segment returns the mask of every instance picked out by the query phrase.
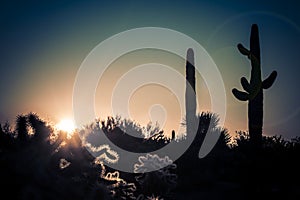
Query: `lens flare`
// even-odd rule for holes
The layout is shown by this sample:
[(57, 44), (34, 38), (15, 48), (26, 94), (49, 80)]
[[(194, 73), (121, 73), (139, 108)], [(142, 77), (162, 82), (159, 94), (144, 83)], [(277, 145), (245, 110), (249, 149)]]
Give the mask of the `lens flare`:
[(67, 132), (68, 136), (71, 137), (75, 129), (75, 125), (73, 120), (69, 119), (62, 119), (57, 125), (56, 123), (56, 128), (59, 130), (66, 132)]

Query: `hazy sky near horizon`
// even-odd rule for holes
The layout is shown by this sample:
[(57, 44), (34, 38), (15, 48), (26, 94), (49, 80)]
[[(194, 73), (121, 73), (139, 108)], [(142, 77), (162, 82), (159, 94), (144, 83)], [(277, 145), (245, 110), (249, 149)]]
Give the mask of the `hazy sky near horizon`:
[[(76, 74), (82, 62), (92, 49), (101, 42), (114, 35), (130, 29), (142, 27), (159, 27), (166, 28), (181, 32), (192, 38), (202, 45), (213, 59), (220, 71), (225, 84), (227, 103), (227, 112), (225, 126), (233, 135), (235, 131), (247, 129), (247, 102), (241, 102), (235, 99), (231, 93), (231, 89), (235, 87), (241, 89), (240, 80), (242, 76), (249, 77), (250, 67), (249, 61), (237, 51), (236, 44), (241, 43), (248, 47), (251, 24), (255, 23), (259, 25), (261, 47), (262, 71), (264, 79), (274, 70), (278, 71), (278, 78), (270, 89), (264, 91), (264, 134), (269, 135), (282, 135), (288, 138), (300, 136), (299, 75), (300, 71), (299, 56), (300, 34), (300, 3), (291, 0), (281, 1), (263, 1), (259, 0), (245, 1), (199, 1), (195, 0), (177, 1), (163, 1), (159, 0), (143, 1), (79, 1), (64, 0), (60, 1), (3, 1), (0, 8), (1, 31), (0, 36), (1, 43), (0, 48), (1, 55), (0, 78), (0, 124), (8, 120), (12, 122), (19, 113), (36, 112), (44, 118), (57, 122), (61, 119), (72, 117), (72, 93)], [(146, 119), (141, 116), (148, 109), (143, 107), (158, 103), (148, 95), (150, 100), (143, 104), (143, 89), (147, 90), (146, 86), (136, 92), (133, 97), (137, 100), (130, 104), (135, 120), (144, 123)], [(109, 114), (109, 110), (105, 107), (108, 100), (100, 98), (108, 88), (104, 84), (98, 87), (106, 87), (101, 91), (97, 91), (96, 98), (97, 102), (95, 106), (100, 118), (104, 118)], [(199, 111), (209, 110), (209, 96), (199, 77), (197, 84), (197, 91), (203, 91), (199, 95)], [(164, 100), (162, 104), (168, 105), (167, 97), (168, 91), (158, 92), (161, 88), (147, 88), (155, 92), (157, 99)], [(113, 75), (120, 73), (124, 69), (122, 64), (112, 66)], [(157, 53), (151, 52), (151, 59), (164, 62)], [(179, 61), (174, 67), (184, 74), (184, 67)], [(176, 100), (170, 97), (170, 103), (176, 111)], [(133, 65), (133, 59), (127, 58), (128, 65)], [(167, 108), (168, 113), (173, 111), (172, 106)], [(172, 64), (172, 60), (170, 56), (168, 61)], [(107, 79), (111, 79), (108, 72)], [(179, 115), (172, 113), (172, 117)], [(139, 109), (133, 106), (140, 105)]]

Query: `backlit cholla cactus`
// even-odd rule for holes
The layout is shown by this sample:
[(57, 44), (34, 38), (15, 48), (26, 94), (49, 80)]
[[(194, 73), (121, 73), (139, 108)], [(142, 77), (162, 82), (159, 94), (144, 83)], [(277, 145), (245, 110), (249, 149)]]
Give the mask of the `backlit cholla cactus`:
[(107, 188), (110, 192), (111, 195), (113, 199), (120, 200), (126, 199), (131, 200), (135, 200), (136, 198), (134, 194), (135, 190), (136, 192), (136, 187), (134, 183), (129, 183), (120, 177), (120, 173), (118, 171), (112, 172), (107, 172), (106, 174), (106, 169), (103, 163), (104, 162), (101, 162), (97, 164), (99, 164), (101, 168), (101, 171), (100, 178), (106, 182)]
[(174, 164), (172, 160), (167, 156), (163, 157), (165, 158), (160, 158), (159, 156), (155, 154), (153, 155), (148, 153), (146, 156), (140, 156), (138, 160), (139, 160), (139, 163), (135, 164), (134, 167), (134, 172), (137, 173), (142, 173), (149, 172), (162, 169), (163, 168), (168, 166), (172, 166), (172, 168), (176, 168), (176, 164)]
[(140, 185), (145, 196), (154, 195), (164, 197), (170, 196), (172, 190), (176, 187), (177, 183), (177, 175), (173, 171), (177, 166), (173, 162), (168, 156), (161, 158), (157, 155), (148, 154), (145, 156), (139, 156), (139, 163), (134, 165), (134, 173), (140, 173), (140, 175), (136, 176), (136, 180)]
[(262, 81), (261, 69), (260, 48), (258, 26), (255, 24), (253, 24), (251, 29), (250, 44), (250, 50), (246, 49), (242, 44), (238, 44), (238, 49), (242, 55), (246, 55), (250, 59), (251, 63), (251, 69), (250, 84), (245, 77), (241, 77), (241, 84), (243, 88), (246, 92), (240, 91), (234, 88), (232, 91), (234, 96), (239, 100), (244, 101), (249, 101), (248, 108), (248, 126), (249, 130), (250, 140), (252, 144), (256, 148), (261, 146), (262, 138), (263, 116), (263, 89), (267, 89), (272, 86), (277, 76), (277, 72), (275, 71), (272, 72), (269, 77)]

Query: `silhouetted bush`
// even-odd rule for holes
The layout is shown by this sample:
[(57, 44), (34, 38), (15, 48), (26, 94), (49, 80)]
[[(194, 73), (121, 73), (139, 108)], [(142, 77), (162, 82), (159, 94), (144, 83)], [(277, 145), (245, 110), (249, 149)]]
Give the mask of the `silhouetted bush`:
[[(300, 177), (298, 171), (300, 167), (300, 141), (299, 136), (288, 141), (281, 136), (262, 136), (262, 148), (259, 154), (252, 151), (248, 132), (238, 131), (235, 137), (230, 137), (227, 129), (218, 127), (218, 117), (210, 113), (202, 113), (198, 115), (199, 125), (195, 139), (190, 147), (178, 160), (169, 163), (167, 167), (151, 172), (144, 173), (140, 171), (151, 158), (143, 158), (136, 166), (137, 174), (118, 171), (106, 166), (104, 160), (94, 158), (86, 148), (79, 136), (81, 131), (93, 131), (96, 135), (101, 129), (114, 142), (122, 147), (146, 152), (154, 149), (158, 149), (170, 142), (170, 138), (164, 136), (164, 132), (158, 129), (152, 128), (157, 131), (151, 133), (151, 137), (146, 137), (140, 130), (141, 137), (137, 138), (123, 132), (116, 124), (127, 124), (137, 131), (144, 128), (129, 121), (123, 123), (121, 119), (116, 120), (111, 117), (109, 122), (97, 120), (83, 129), (75, 131), (71, 137), (67, 137), (67, 133), (56, 129), (33, 113), (17, 116), (15, 130), (8, 122), (0, 126), (0, 163), (1, 167), (0, 174), (1, 178), (0, 183), (2, 194), (7, 195), (12, 199), (82, 199), (86, 200), (97, 199), (145, 199), (153, 197), (168, 199), (196, 199), (200, 197), (214, 199), (252, 199), (257, 197), (295, 199), (300, 197), (299, 190), (300, 186), (298, 181)], [(216, 134), (218, 139), (212, 151), (205, 157), (201, 159), (198, 156), (199, 150), (207, 134)], [(183, 142), (185, 137), (173, 142)], [(9, 191), (13, 189), (13, 194)]]

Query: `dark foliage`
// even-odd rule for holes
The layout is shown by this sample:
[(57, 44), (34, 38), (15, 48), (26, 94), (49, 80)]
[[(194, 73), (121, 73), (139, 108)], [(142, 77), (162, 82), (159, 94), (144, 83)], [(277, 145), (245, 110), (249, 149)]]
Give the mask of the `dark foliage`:
[[(286, 140), (280, 136), (262, 136), (262, 151), (258, 154), (252, 154), (250, 139), (248, 132), (238, 132), (232, 140), (226, 129), (218, 128), (219, 139), (211, 152), (204, 159), (199, 159), (197, 154), (206, 134), (217, 134), (213, 131), (209, 131), (209, 122), (217, 127), (218, 119), (216, 115), (209, 113), (202, 113), (198, 115), (199, 121), (199, 126), (195, 140), (185, 154), (169, 166), (158, 171), (134, 174), (115, 171), (102, 164), (95, 164), (94, 159), (82, 145), (80, 138), (76, 132), (71, 138), (67, 138), (64, 132), (56, 131), (49, 125), (35, 114), (29, 113), (16, 120), (17, 125), (15, 130), (7, 123), (0, 127), (0, 141), (1, 187), (2, 195), (6, 195), (13, 199), (144, 199), (154, 197), (169, 199), (197, 199), (201, 198), (218, 199), (250, 199), (261, 197), (276, 199), (282, 198), (287, 199), (298, 199), (300, 195), (300, 185), (298, 181), (300, 177), (298, 170), (300, 166), (300, 141), (299, 136), (291, 140)], [(143, 150), (152, 149), (152, 144), (158, 148), (162, 145), (159, 141), (171, 141), (160, 132), (152, 134), (153, 137), (145, 138), (134, 142), (142, 142), (142, 146), (146, 144)], [(117, 141), (116, 137), (123, 137), (125, 143), (130, 143), (132, 138), (115, 126), (108, 130), (107, 126), (103, 126), (93, 126), (93, 130), (104, 129), (107, 135), (114, 135), (111, 139)], [(20, 139), (19, 133), (25, 134)], [(126, 146), (122, 142), (118, 145)], [(127, 148), (133, 148), (129, 144)]]
[[(85, 149), (81, 145), (80, 140), (76, 133), (69, 139), (66, 138), (66, 133), (62, 132), (55, 132), (51, 126), (47, 125), (45, 121), (41, 120), (36, 114), (30, 113), (31, 114), (18, 116), (16, 122), (16, 129), (14, 132), (7, 123), (0, 130), (0, 162), (1, 168), (0, 172), (1, 182), (0, 187), (3, 195), (11, 199), (85, 199), (89, 196), (93, 196), (95, 192), (94, 188), (100, 173), (100, 168), (93, 164), (93, 159)], [(96, 196), (100, 195), (105, 196), (105, 187), (100, 187), (96, 190), (99, 191)], [(34, 132), (29, 133), (29, 129)]]

